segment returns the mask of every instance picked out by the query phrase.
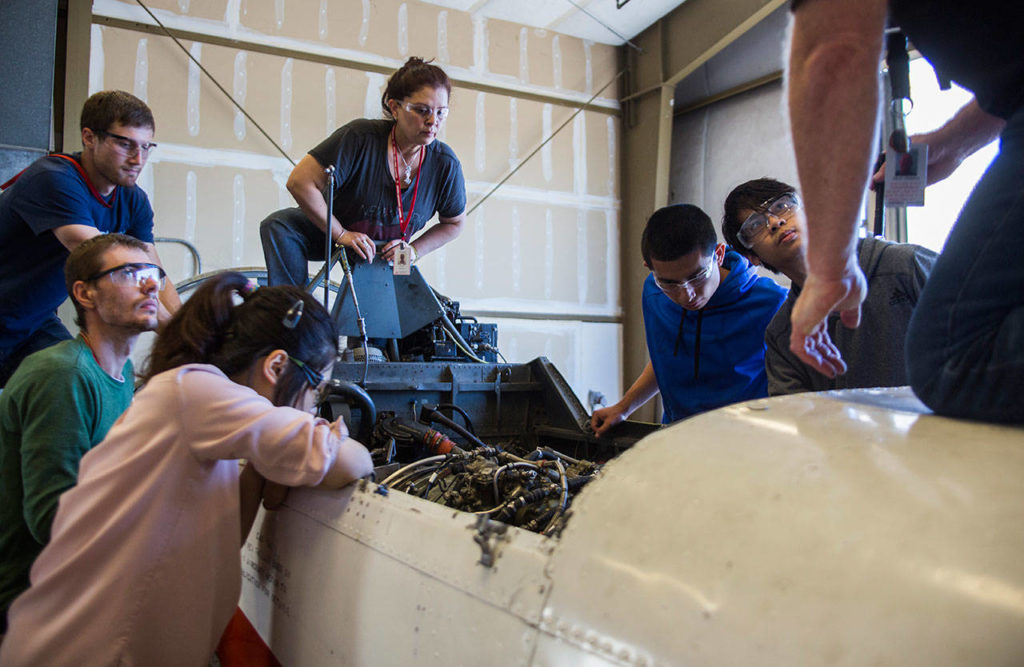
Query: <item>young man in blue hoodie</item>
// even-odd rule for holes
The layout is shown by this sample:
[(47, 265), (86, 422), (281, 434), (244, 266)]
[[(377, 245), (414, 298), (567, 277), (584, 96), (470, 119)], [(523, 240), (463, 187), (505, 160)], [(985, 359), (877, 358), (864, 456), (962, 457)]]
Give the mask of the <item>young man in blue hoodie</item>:
[(650, 362), (618, 403), (593, 412), (592, 429), (600, 437), (660, 391), (664, 409), (664, 424), (732, 403), (767, 396), (764, 333), (767, 325), (785, 299), (788, 292), (769, 278), (759, 277), (747, 259), (718, 242), (712, 220), (697, 206), (683, 204), (665, 207), (653, 213), (644, 230), (641, 247), (645, 266), (651, 271), (643, 286), (642, 305)]

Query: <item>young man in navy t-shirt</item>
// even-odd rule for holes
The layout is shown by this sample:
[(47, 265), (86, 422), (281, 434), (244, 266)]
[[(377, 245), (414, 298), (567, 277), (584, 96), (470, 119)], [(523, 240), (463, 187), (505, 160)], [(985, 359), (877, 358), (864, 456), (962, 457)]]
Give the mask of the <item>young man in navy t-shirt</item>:
[[(146, 195), (135, 183), (152, 149), (155, 126), (151, 110), (140, 99), (121, 91), (105, 91), (92, 95), (84, 104), (81, 117), (82, 153), (52, 154), (39, 159), (12, 180), (0, 195), (0, 388), (27, 355), (71, 337), (55, 313), (67, 296), (62, 272), (68, 253), (84, 240), (103, 233), (120, 232), (146, 242), (152, 263), (161, 264), (153, 245), (153, 212)], [(162, 322), (181, 304), (171, 281), (160, 293)]]

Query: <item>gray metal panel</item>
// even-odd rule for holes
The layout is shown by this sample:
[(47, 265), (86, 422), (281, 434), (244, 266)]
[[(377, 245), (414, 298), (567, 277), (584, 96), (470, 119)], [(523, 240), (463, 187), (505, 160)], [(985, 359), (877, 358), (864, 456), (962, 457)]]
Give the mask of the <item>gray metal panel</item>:
[(0, 56), (4, 62), (3, 93), (0, 98), (0, 144), (7, 145), (0, 151), (7, 152), (10, 148), (19, 147), (30, 149), (49, 150), (58, 0), (3, 0), (0, 4)]
[(46, 154), (46, 150), (23, 150), (23, 149), (0, 146), (0, 184), (7, 182), (9, 179), (21, 171), (38, 158)]
[(546, 358), (541, 357), (524, 364), (436, 363), (371, 363), (365, 368), (366, 379), (363, 383), (364, 366), (362, 362), (341, 362), (334, 365), (334, 378), (361, 384), (371, 396), (378, 412), (389, 411), (406, 418), (413, 418), (423, 404), (454, 403), (464, 409), (474, 423), (477, 435), (487, 443), (516, 439), (529, 447), (549, 446), (572, 456), (604, 461), (632, 445), (638, 440), (657, 429), (659, 425), (628, 421), (616, 426), (607, 437), (598, 439), (589, 428), (587, 413), (560, 373)]
[[(368, 336), (376, 338), (403, 338), (442, 316), (443, 311), (432, 291), (416, 267), (412, 267), (409, 276), (393, 275), (391, 266), (378, 255), (372, 263), (358, 262), (352, 267), (353, 281), (361, 312), (365, 319)], [(340, 333), (347, 336), (356, 336), (360, 334), (351, 295), (346, 278), (341, 281), (340, 293), (332, 309), (332, 315), (338, 323)]]

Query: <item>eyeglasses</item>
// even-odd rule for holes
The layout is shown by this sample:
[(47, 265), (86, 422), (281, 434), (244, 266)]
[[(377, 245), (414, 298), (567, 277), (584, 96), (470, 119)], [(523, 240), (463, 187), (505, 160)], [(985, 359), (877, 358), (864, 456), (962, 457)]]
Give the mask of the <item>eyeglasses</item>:
[(322, 385), (325, 381), (324, 375), (310, 366), (306, 363), (290, 355), (289, 354), (288, 359), (299, 368), (306, 380), (311, 386), (319, 391)]
[(429, 118), (432, 115), (436, 116), (438, 121), (444, 121), (449, 112), (449, 108), (445, 106), (433, 108), (427, 105), (406, 102), (402, 106), (406, 111), (415, 113), (425, 119)]
[(323, 374), (314, 369), (306, 363), (290, 355), (289, 354), (288, 359), (299, 368), (308, 384), (313, 388), (316, 393), (316, 397), (315, 404), (319, 404), (326, 400), (330, 389), (330, 385), (326, 380)]
[(114, 145), (119, 153), (128, 158), (133, 157), (141, 153), (142, 158), (147, 158), (150, 152), (157, 147), (158, 144), (152, 142), (141, 144), (134, 140), (121, 135), (102, 130), (96, 133), (102, 136), (108, 137), (114, 140)]
[(765, 202), (743, 222), (737, 233), (738, 240), (748, 249), (752, 249), (754, 242), (768, 230), (768, 215), (778, 219), (788, 218), (796, 210), (802, 206), (798, 197), (795, 193), (786, 193), (774, 199)]
[(137, 286), (142, 286), (149, 281), (153, 281), (157, 286), (158, 291), (163, 290), (166, 284), (166, 273), (160, 266), (150, 263), (127, 263), (100, 272), (86, 279), (85, 282), (92, 282), (109, 275), (112, 283), (116, 285)]
[(711, 275), (716, 262), (713, 256), (708, 265), (695, 275), (683, 282), (667, 281), (660, 279), (655, 275), (654, 278), (655, 283), (663, 292), (672, 293), (690, 289), (695, 289), (708, 280)]

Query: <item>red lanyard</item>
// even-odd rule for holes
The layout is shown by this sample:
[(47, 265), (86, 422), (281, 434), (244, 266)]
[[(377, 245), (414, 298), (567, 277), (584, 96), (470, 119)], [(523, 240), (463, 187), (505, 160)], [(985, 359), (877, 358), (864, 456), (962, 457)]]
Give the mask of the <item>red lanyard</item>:
[[(65, 159), (72, 164), (78, 172), (94, 197), (106, 208), (112, 208), (117, 196), (118, 188), (116, 185), (109, 203), (98, 192), (80, 163), (70, 156), (59, 153), (50, 153), (49, 156)], [(0, 191), (5, 190), (15, 183), (28, 167), (26, 167), (5, 183), (0, 186)]]
[(417, 169), (412, 203), (407, 216), (403, 219), (403, 205), (400, 186), (399, 163), (399, 158), (396, 137), (397, 124), (393, 129), (392, 134), (392, 142), (393, 146), (395, 171), (395, 185), (398, 210), (398, 215), (402, 240), (407, 241), (406, 234), (415, 207), (423, 161), (423, 147), (421, 146), (419, 151), (420, 163)]

